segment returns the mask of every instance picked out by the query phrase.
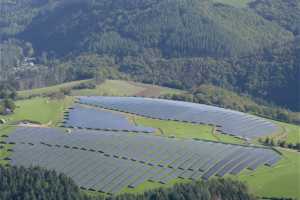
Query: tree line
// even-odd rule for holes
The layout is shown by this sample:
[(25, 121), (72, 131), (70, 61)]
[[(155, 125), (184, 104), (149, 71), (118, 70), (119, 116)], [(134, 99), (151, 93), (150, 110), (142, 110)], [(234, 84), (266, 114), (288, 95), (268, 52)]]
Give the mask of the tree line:
[(91, 196), (80, 190), (72, 180), (62, 174), (59, 174), (54, 171), (45, 170), (40, 168), (7, 167), (6, 167), (0, 166), (0, 200), (47, 200), (45, 199), (58, 200), (197, 200), (214, 200), (218, 199), (227, 200), (255, 200), (256, 198), (251, 194), (246, 186), (241, 182), (229, 179), (213, 179), (207, 182), (201, 181), (175, 185), (174, 187), (156, 189), (140, 194), (126, 194), (114, 196), (94, 195)]
[(13, 87), (6, 83), (2, 82), (0, 82), (0, 114), (4, 115), (5, 114), (9, 114), (15, 110), (16, 106), (14, 102), (15, 98), (16, 100), (17, 95), (16, 91)]
[(264, 139), (260, 138), (259, 141), (260, 143), (265, 145), (267, 146), (276, 147), (274, 146), (279, 146), (283, 148), (287, 148), (296, 150), (300, 152), (300, 144), (299, 142), (294, 144), (295, 143), (289, 143), (283, 140), (275, 140), (272, 138), (267, 137)]

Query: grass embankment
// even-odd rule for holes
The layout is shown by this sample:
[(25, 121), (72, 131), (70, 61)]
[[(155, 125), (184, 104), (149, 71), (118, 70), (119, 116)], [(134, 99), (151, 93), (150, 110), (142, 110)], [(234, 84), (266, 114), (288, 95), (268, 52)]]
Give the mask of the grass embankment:
[(135, 116), (131, 116), (132, 122), (133, 120), (135, 124), (143, 126), (152, 127), (158, 129), (157, 134), (163, 136), (169, 137), (172, 136), (183, 139), (198, 139), (215, 141), (222, 142), (238, 144), (240, 144), (244, 143), (244, 141), (228, 135), (221, 134), (215, 133), (212, 126), (206, 125), (200, 125), (174, 121), (170, 121), (151, 119), (143, 117)]
[(281, 161), (272, 168), (265, 166), (260, 167), (255, 171), (246, 170), (236, 177), (231, 178), (237, 178), (242, 181), (243, 181), (250, 187), (251, 191), (254, 194), (260, 197), (288, 197), (293, 198), (300, 199), (300, 192), (299, 188), (300, 184), (300, 153), (281, 149), (283, 157)]

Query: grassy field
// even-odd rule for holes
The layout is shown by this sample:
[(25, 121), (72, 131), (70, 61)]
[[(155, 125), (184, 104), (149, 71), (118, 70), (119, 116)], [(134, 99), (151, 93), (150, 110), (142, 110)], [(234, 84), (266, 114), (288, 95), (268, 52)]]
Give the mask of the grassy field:
[(22, 98), (27, 98), (31, 96), (40, 95), (45, 95), (60, 91), (61, 89), (70, 88), (71, 88), (82, 83), (92, 81), (90, 80), (80, 80), (82, 81), (77, 81), (65, 83), (63, 84), (46, 87), (42, 88), (38, 88), (30, 90), (18, 91), (18, 96)]
[(168, 136), (173, 136), (178, 138), (187, 139), (201, 139), (215, 141), (230, 143), (241, 144), (245, 141), (243, 141), (238, 139), (231, 136), (215, 133), (214, 134), (213, 128), (212, 126), (204, 125), (199, 125), (187, 123), (172, 121), (159, 120), (151, 119), (143, 117), (135, 116), (131, 116), (131, 119), (135, 124), (145, 126), (156, 128), (158, 129), (157, 134), (160, 135), (170, 137)]
[(284, 140), (288, 143), (294, 143), (292, 144), (299, 143), (300, 143), (300, 126), (295, 125), (281, 122), (274, 122), (277, 124), (281, 127), (281, 129), (280, 133), (273, 136), (275, 139), (279, 139)]
[(114, 80), (106, 80), (105, 82), (99, 85), (94, 89), (73, 90), (71, 94), (75, 96), (129, 96), (158, 96), (162, 94), (172, 94), (182, 92), (179, 90), (177, 90), (163, 87), (155, 86), (140, 83), (130, 82), (132, 81)]
[(253, 193), (254, 194), (261, 197), (290, 197), (300, 199), (300, 192), (299, 188), (300, 184), (300, 155), (299, 153), (286, 150), (281, 150), (283, 155), (283, 159), (276, 165), (272, 168), (264, 166), (260, 168), (254, 172), (249, 170), (244, 171), (237, 177), (233, 177), (245, 182), (250, 188)]
[(158, 97), (162, 95), (171, 94), (179, 94), (184, 92), (183, 90), (173, 89), (171, 88), (154, 85), (147, 84), (135, 82), (130, 81), (128, 83), (135, 86), (144, 88), (144, 90), (138, 93), (136, 93), (136, 96), (154, 97)]
[(108, 80), (103, 83), (99, 85), (94, 89), (73, 90), (71, 94), (75, 96), (109, 96), (107, 95), (114, 96), (127, 96), (134, 95), (139, 92), (143, 91), (144, 89), (143, 87), (139, 87), (129, 83), (130, 82), (118, 80)]
[(73, 98), (71, 97), (66, 97), (65, 99), (59, 100), (51, 100), (48, 98), (36, 98), (25, 100), (21, 100), (16, 102), (17, 108), (14, 114), (6, 116), (1, 116), (0, 114), (0, 119), (5, 119), (9, 123), (13, 123), (26, 120), (34, 122), (41, 124), (45, 124), (49, 126), (53, 126), (57, 125), (58, 122), (62, 120), (63, 115), (63, 111), (73, 103)]
[[(178, 94), (184, 91), (174, 89), (146, 84), (138, 83), (130, 81), (116, 80), (106, 80), (103, 84), (97, 85), (95, 89), (71, 90), (71, 95), (76, 96), (117, 96), (139, 96), (156, 97), (165, 94)], [(58, 92), (62, 89), (71, 88), (82, 83), (89, 82), (93, 80), (84, 80), (80, 81), (76, 81), (58, 85), (43, 88), (31, 89), (33, 90), (19, 91), (17, 95), (21, 98), (27, 98), (31, 96), (37, 96), (48, 95), (53, 93)]]

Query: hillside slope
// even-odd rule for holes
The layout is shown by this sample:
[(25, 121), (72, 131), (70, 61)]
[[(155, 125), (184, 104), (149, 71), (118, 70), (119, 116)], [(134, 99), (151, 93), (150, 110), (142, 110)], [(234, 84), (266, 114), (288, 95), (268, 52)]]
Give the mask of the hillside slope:
[(300, 33), (300, 1), (298, 0), (255, 0), (248, 5), (253, 9), (260, 15), (264, 17), (265, 19), (277, 22), (279, 24), (283, 27), (284, 27), (288, 30), (292, 31), (295, 35), (299, 35)]
[(165, 0), (155, 1), (143, 0), (138, 2), (130, 0), (114, 1), (105, 0), (100, 2), (88, 0), (90, 1), (77, 1), (70, 3), (66, 1), (59, 4), (53, 9), (49, 9), (33, 18), (32, 22), (21, 34), (21, 38), (33, 43), (35, 47), (41, 51), (54, 51), (59, 55), (73, 52), (79, 49), (83, 51), (92, 50), (101, 54), (134, 55), (141, 51), (149, 49), (155, 49), (166, 57), (176, 57), (211, 56), (215, 57), (237, 55), (241, 55), (256, 51), (265, 47), (269, 47), (276, 42), (285, 42), (292, 38), (292, 34), (272, 22), (266, 20), (248, 9), (243, 10), (221, 4), (215, 4), (210, 1), (190, 0), (181, 1), (177, 0)]
[[(17, 42), (11, 42), (10, 46), (18, 46), (16, 53), (26, 52), (16, 58), (3, 56), (7, 61), (1, 65), (0, 80), (17, 80), (17, 88), (24, 89), (45, 86), (69, 81), (93, 78), (100, 74), (106, 78), (120, 78), (119, 71), (131, 79), (153, 84), (189, 89), (204, 84), (210, 84), (250, 95), (296, 111), (300, 109), (298, 103), (300, 98), (296, 95), (299, 90), (299, 85), (298, 75), (300, 70), (299, 57), (299, 38), (297, 38), (299, 21), (299, 0), (271, 1), (191, 0), (105, 0), (101, 1), (89, 0), (59, 0), (29, 0), (15, 1), (1, 0), (0, 5), (2, 9), (0, 21), (0, 35), (3, 41), (11, 38), (28, 42), (24, 45)], [(34, 69), (12, 66), (19, 64), (26, 55), (35, 56), (37, 64)], [(26, 53), (32, 44), (33, 49)]]

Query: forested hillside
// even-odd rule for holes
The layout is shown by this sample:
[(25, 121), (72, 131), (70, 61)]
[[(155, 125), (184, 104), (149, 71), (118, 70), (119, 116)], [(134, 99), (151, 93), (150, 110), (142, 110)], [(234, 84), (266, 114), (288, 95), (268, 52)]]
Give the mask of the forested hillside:
[(206, 56), (219, 57), (237, 55), (243, 55), (267, 47), (276, 42), (283, 43), (292, 38), (291, 34), (276, 24), (269, 22), (252, 12), (240, 10), (227, 6), (206, 1), (193, 0), (183, 1), (174, 0), (154, 1), (145, 0), (139, 1), (126, 0), (114, 1), (106, 0), (104, 1), (83, 1), (61, 4), (55, 8), (40, 14), (21, 34), (21, 38), (32, 42), (41, 51), (53, 51), (60, 55), (72, 52), (85, 51), (89, 50), (101, 54), (111, 54), (120, 56), (135, 55), (148, 49), (155, 49), (165, 57), (183, 57)]
[[(0, 80), (13, 80), (8, 77), (18, 77), (14, 84), (21, 89), (37, 87), (74, 80), (97, 77), (126, 77), (148, 83), (157, 84), (190, 90), (203, 84), (210, 84), (262, 99), (280, 106), (299, 111), (299, 86), (300, 66), (299, 62), (300, 48), (299, 35), (300, 4), (299, 0), (270, 1), (266, 0), (251, 1), (243, 7), (228, 5), (226, 1), (200, 0), (105, 0), (101, 1), (91, 0), (62, 1), (54, 0), (0, 0), (1, 9), (0, 30), (2, 47), (9, 43), (14, 54), (8, 57), (6, 62), (1, 64)], [(19, 67), (25, 57), (35, 57), (35, 66)], [(32, 46), (32, 51), (27, 50)]]
[(250, 7), (254, 9), (257, 13), (265, 18), (265, 19), (275, 21), (282, 26), (291, 31), (296, 35), (300, 35), (300, 6), (299, 1), (289, 0), (256, 0), (250, 3)]

